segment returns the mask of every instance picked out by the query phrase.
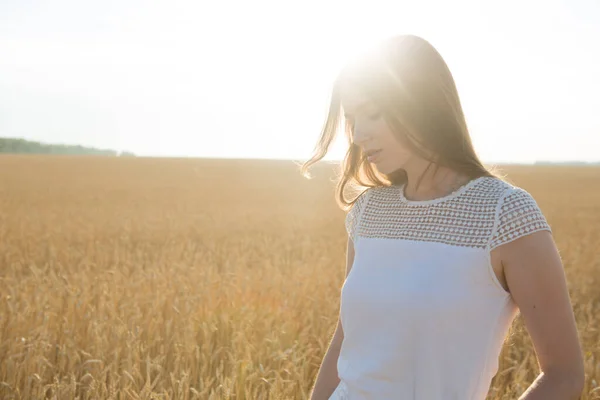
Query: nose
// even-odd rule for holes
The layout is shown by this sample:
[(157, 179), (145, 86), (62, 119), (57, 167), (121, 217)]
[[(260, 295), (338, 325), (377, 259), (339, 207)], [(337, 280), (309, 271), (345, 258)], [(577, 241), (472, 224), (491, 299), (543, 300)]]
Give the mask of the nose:
[(372, 139), (372, 135), (368, 133), (365, 129), (360, 127), (361, 126), (355, 126), (353, 132), (353, 143), (364, 148), (366, 143), (369, 143)]

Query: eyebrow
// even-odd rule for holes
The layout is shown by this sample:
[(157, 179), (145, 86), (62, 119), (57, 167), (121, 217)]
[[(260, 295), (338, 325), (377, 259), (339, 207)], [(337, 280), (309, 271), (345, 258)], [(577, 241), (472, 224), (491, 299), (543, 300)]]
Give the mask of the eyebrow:
[[(355, 108), (354, 112), (356, 113), (356, 112), (370, 104), (370, 101), (367, 100), (361, 103)], [(344, 110), (344, 116), (349, 115), (353, 114), (351, 113), (347, 113), (344, 107), (343, 106)]]

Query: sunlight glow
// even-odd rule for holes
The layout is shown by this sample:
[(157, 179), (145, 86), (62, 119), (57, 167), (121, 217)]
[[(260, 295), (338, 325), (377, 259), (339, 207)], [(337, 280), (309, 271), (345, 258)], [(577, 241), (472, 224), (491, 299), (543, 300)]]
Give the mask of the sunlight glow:
[[(92, 4), (63, 0), (50, 4), (24, 5), (16, 1), (0, 4), (0, 116), (0, 129), (4, 136), (132, 151), (138, 155), (308, 159), (325, 120), (331, 83), (344, 62), (380, 38), (399, 33), (413, 33), (425, 37), (442, 53), (454, 75), (476, 149), (483, 160), (531, 162), (537, 159), (570, 160), (592, 160), (600, 158), (595, 149), (600, 148), (600, 100), (596, 94), (600, 91), (600, 29), (588, 15), (600, 12), (592, 3), (569, 5), (565, 1), (489, 4), (469, 0), (457, 2), (375, 1), (369, 3), (340, 1), (290, 3), (270, 1), (203, 2), (183, 1), (149, 3), (136, 0)], [(326, 159), (341, 159), (346, 149), (346, 140), (340, 134)]]

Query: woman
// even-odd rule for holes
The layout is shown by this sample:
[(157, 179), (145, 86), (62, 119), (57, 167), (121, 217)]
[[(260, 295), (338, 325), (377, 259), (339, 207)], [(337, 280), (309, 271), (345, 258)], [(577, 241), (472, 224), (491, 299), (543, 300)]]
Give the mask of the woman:
[[(537, 203), (528, 192), (485, 169), (473, 148), (453, 78), (441, 55), (426, 40), (409, 34), (387, 39), (343, 69), (335, 83), (328, 117), (314, 156), (303, 165), (303, 173), (326, 154), (342, 115), (350, 146), (343, 163), (343, 175), (336, 194), (341, 205), (350, 207), (345, 223), (348, 234), (346, 279), (341, 290), (339, 321), (317, 377), (311, 399), (485, 400), (492, 379), (498, 369), (499, 352), (516, 313), (521, 312), (537, 353), (541, 373), (519, 400), (577, 399), (583, 389), (583, 358), (561, 261), (549, 226)], [(353, 202), (346, 202), (342, 191), (352, 180), (367, 188)]]

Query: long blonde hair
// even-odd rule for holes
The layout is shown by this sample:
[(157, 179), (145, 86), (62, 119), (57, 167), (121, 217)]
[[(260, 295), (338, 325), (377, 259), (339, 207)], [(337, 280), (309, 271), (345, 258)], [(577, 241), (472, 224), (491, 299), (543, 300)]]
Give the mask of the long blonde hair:
[[(417, 155), (435, 164), (436, 169), (440, 166), (448, 167), (473, 179), (482, 176), (502, 177), (484, 167), (474, 150), (454, 80), (448, 66), (436, 49), (426, 39), (413, 35), (398, 35), (386, 39), (378, 43), (366, 53), (345, 65), (334, 81), (327, 118), (312, 157), (301, 166), (301, 173), (309, 179), (308, 168), (325, 156), (340, 127), (342, 114), (341, 84), (349, 84), (372, 100), (379, 109), (397, 138)], [(352, 143), (352, 125), (345, 119), (344, 128), (349, 147), (341, 164), (342, 174), (336, 186), (336, 201), (342, 209), (349, 209), (357, 198), (347, 201), (343, 195), (347, 185), (369, 187), (399, 185), (407, 181), (406, 170), (400, 169), (390, 174), (383, 174), (373, 168), (360, 147)]]

